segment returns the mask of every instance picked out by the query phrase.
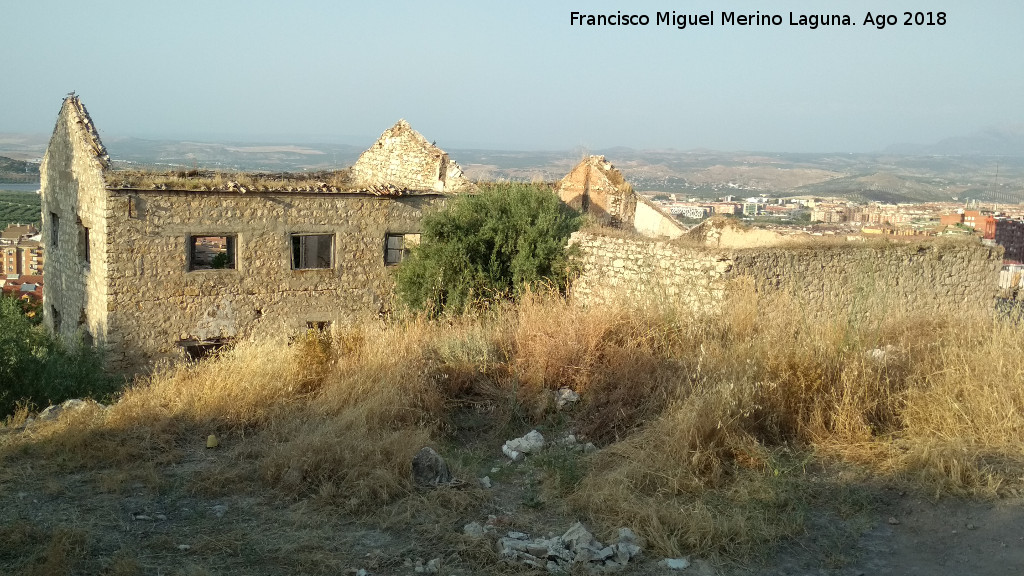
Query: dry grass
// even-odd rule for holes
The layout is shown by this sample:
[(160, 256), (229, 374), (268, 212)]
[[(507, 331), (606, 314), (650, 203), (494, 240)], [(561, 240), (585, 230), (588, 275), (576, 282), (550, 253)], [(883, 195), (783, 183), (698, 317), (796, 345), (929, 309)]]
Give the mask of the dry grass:
[[(479, 517), (484, 496), (478, 491), (418, 493), (410, 482), (410, 460), (419, 447), (430, 444), (453, 456), (482, 442), (496, 448), (504, 434), (537, 425), (550, 431), (570, 427), (602, 446), (602, 451), (577, 461), (537, 461), (554, 493), (566, 497), (570, 513), (589, 517), (602, 527), (633, 526), (659, 554), (692, 553), (742, 557), (805, 530), (808, 501), (841, 508), (833, 496), (844, 489), (823, 472), (833, 465), (856, 468), (862, 476), (907, 483), (931, 493), (989, 497), (1021, 490), (1024, 465), (1024, 328), (1003, 319), (950, 313), (904, 318), (896, 310), (859, 320), (810, 318), (793, 302), (757, 300), (747, 293), (729, 302), (723, 312), (698, 314), (670, 307), (578, 307), (548, 296), (529, 294), (517, 305), (466, 319), (375, 321), (348, 328), (328, 339), (312, 334), (288, 347), (250, 342), (203, 363), (168, 368), (132, 386), (111, 409), (88, 408), (0, 439), (1, 485), (16, 486), (21, 462), (43, 467), (48, 475), (93, 471), (101, 492), (119, 493), (140, 485), (158, 493), (177, 488), (165, 470), (197, 467), (182, 489), (206, 497), (267, 493), (295, 505), (380, 519), (457, 550), (457, 525)], [(15, 523), (0, 526), (0, 534), (30, 543), (34, 561), (0, 559), (21, 568), (74, 562), (83, 540)], [(116, 549), (105, 551), (109, 573), (131, 574), (146, 562)], [(551, 390), (573, 387), (584, 399), (569, 415), (553, 410)], [(218, 463), (200, 466), (207, 434), (221, 437)], [(468, 416), (486, 421), (465, 439)], [(298, 535), (281, 537), (288, 547), (303, 548)], [(455, 465), (467, 476), (476, 469)]]
[(219, 172), (206, 170), (153, 171), (124, 169), (108, 171), (105, 175), (107, 185), (114, 188), (183, 190), (196, 191), (231, 190), (256, 191), (319, 191), (332, 189), (345, 191), (354, 187), (349, 170), (328, 171), (305, 173), (267, 173)]

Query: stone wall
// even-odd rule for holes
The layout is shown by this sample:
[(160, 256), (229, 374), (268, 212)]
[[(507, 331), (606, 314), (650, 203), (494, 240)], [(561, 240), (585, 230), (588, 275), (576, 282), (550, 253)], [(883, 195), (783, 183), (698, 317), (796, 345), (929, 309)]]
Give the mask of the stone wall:
[(388, 185), (416, 190), (425, 190), (437, 192), (455, 192), (472, 188), (458, 164), (450, 159), (446, 153), (429, 142), (403, 119), (384, 132), (374, 145), (362, 154), (352, 168), (352, 174), (357, 185), (369, 187)]
[(572, 284), (572, 297), (583, 303), (613, 304), (624, 298), (633, 301), (667, 301), (680, 302), (696, 309), (717, 305), (725, 295), (727, 277), (732, 265), (728, 255), (695, 248), (685, 248), (665, 242), (657, 242), (639, 238), (606, 236), (582, 232), (572, 234), (569, 244), (577, 246), (581, 274)]
[(608, 302), (623, 298), (633, 301), (679, 302), (698, 310), (720, 307), (736, 279), (747, 278), (759, 294), (788, 294), (811, 313), (828, 314), (885, 305), (894, 310), (915, 312), (987, 310), (993, 308), (1003, 251), (973, 243), (936, 242), (879, 244), (814, 245), (732, 250), (715, 250), (636, 238), (605, 236), (582, 232), (574, 234), (570, 242), (578, 246), (582, 274), (573, 287), (573, 296), (584, 304)]
[(636, 197), (618, 170), (602, 156), (589, 156), (583, 160), (558, 183), (557, 192), (561, 200), (574, 209), (591, 214), (599, 223), (619, 226), (624, 224), (631, 225), (636, 204)]
[(686, 233), (687, 229), (679, 222), (669, 214), (649, 200), (638, 195), (634, 214), (633, 225), (634, 230), (647, 237), (673, 239), (678, 238)]
[[(108, 160), (86, 110), (76, 97), (72, 96), (65, 99), (41, 167), (41, 208), (43, 224), (42, 241), (47, 251), (47, 260), (44, 269), (44, 324), (72, 344), (84, 335), (85, 339), (97, 338), (102, 342), (106, 332), (107, 291), (104, 279), (107, 273), (106, 228), (105, 222), (106, 196), (103, 171), (107, 166)], [(89, 261), (85, 260), (87, 241)], [(55, 321), (58, 317), (60, 326), (56, 330)]]
[[(393, 292), (392, 269), (384, 266), (385, 236), (389, 233), (418, 233), (422, 213), (440, 198), (436, 196), (385, 197), (348, 194), (264, 193), (146, 191), (110, 189), (106, 217), (109, 224), (109, 346), (115, 368), (136, 369), (157, 359), (182, 357), (181, 344), (247, 337), (292, 335), (303, 332), (309, 323), (329, 322), (335, 326), (387, 310)], [(189, 270), (189, 236), (235, 236), (234, 269)], [(333, 267), (322, 269), (292, 269), (292, 234), (333, 234)]]

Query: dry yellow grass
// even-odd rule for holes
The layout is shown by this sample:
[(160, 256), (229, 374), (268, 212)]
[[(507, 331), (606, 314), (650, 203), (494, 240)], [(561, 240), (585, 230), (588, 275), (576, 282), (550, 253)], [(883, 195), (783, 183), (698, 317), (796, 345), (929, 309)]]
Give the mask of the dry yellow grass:
[[(832, 492), (810, 487), (809, 478), (835, 462), (888, 481), (907, 481), (931, 493), (990, 497), (1020, 491), (1024, 474), (1024, 328), (1006, 319), (949, 313), (907, 318), (883, 301), (863, 303), (887, 314), (808, 318), (791, 300), (760, 301), (748, 292), (730, 302), (722, 312), (695, 313), (666, 306), (581, 308), (548, 295), (527, 294), (520, 303), (462, 319), (373, 321), (346, 328), (329, 340), (313, 333), (289, 346), (248, 342), (205, 362), (168, 368), (134, 384), (109, 411), (91, 407), (0, 439), (0, 460), (14, 462), (40, 455), (53, 473), (95, 470), (105, 479), (101, 490), (115, 492), (136, 484), (166, 489), (160, 470), (169, 465), (187, 466), (208, 434), (220, 435), (226, 462), (197, 472), (190, 489), (199, 494), (270, 490), (289, 502), (311, 501), (339, 512), (385, 516), (400, 524), (415, 514), (457, 523), (461, 512), (480, 504), (476, 493), (425, 498), (411, 485), (410, 460), (419, 447), (432, 444), (457, 454), (465, 413), (483, 414), (490, 424), (477, 436), (495, 444), (514, 426), (570, 427), (600, 444), (602, 450), (575, 463), (548, 462), (555, 489), (575, 514), (589, 517), (605, 528), (633, 526), (659, 554), (719, 553), (736, 558), (803, 530), (801, 502), (817, 489), (826, 500)], [(568, 417), (553, 410), (551, 390), (575, 388), (584, 399)], [(64, 562), (75, 546), (64, 537), (53, 544), (52, 563)], [(130, 573), (136, 559), (122, 554), (111, 570)], [(7, 525), (3, 533), (27, 539), (24, 532)], [(0, 479), (13, 482), (16, 472), (9, 470)]]
[(105, 172), (105, 178), (108, 186), (116, 188), (185, 190), (194, 191), (226, 190), (243, 188), (249, 191), (293, 191), (310, 190), (315, 191), (332, 188), (343, 191), (354, 188), (350, 172), (346, 170), (299, 173), (220, 172), (207, 170), (154, 171), (124, 169)]

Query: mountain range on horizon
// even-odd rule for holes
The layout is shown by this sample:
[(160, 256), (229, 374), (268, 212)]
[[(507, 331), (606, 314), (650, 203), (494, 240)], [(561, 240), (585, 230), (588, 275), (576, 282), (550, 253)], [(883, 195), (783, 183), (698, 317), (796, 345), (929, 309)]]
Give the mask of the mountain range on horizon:
[[(260, 148), (294, 148), (297, 154), (356, 156), (380, 135), (365, 136), (366, 145), (355, 144), (360, 138), (353, 136), (335, 140), (297, 137), (276, 139), (272, 138), (200, 138), (183, 140), (175, 138), (143, 138), (131, 136), (104, 135), (103, 139), (113, 158), (131, 161), (153, 161), (161, 151), (173, 153), (175, 148), (192, 147), (197, 148), (189, 153), (198, 156), (220, 147), (246, 150), (258, 153)], [(860, 153), (932, 156), (1024, 156), (1024, 124), (1012, 124), (1001, 126), (989, 126), (970, 134), (949, 137), (932, 143), (903, 142), (892, 144), (880, 150)], [(44, 152), (49, 136), (42, 134), (8, 133), (0, 132), (0, 155), (19, 160), (38, 160)], [(780, 151), (770, 152), (756, 149), (724, 150), (701, 147), (682, 150), (674, 148), (647, 149), (624, 146), (596, 148), (595, 152), (613, 156), (643, 152), (659, 153), (664, 152), (701, 154), (715, 153), (808, 154), (832, 154), (833, 152)], [(453, 145), (442, 145), (449, 152), (469, 150), (481, 152), (550, 153), (579, 152), (579, 146), (562, 149), (526, 150)], [(270, 150), (266, 153), (272, 154), (279, 150)]]
[[(601, 154), (618, 167), (637, 191), (681, 193), (687, 197), (712, 198), (730, 194), (744, 196), (759, 194), (836, 196), (862, 201), (899, 202), (951, 201), (968, 198), (994, 202), (1024, 202), (1024, 125), (987, 128), (971, 135), (949, 138), (929, 145), (899, 144), (874, 153), (780, 153), (701, 150), (640, 150), (622, 146), (592, 150), (581, 148), (557, 151), (488, 150), (451, 147), (446, 150), (472, 180), (557, 181), (586, 155)], [(345, 169), (353, 164), (366, 147), (339, 143), (210, 142), (145, 139), (107, 136), (104, 141), (115, 166), (164, 170), (195, 168), (229, 171), (295, 172)], [(15, 159), (0, 166), (0, 183), (38, 180), (38, 162), (45, 150), (47, 137), (0, 133), (0, 155)]]

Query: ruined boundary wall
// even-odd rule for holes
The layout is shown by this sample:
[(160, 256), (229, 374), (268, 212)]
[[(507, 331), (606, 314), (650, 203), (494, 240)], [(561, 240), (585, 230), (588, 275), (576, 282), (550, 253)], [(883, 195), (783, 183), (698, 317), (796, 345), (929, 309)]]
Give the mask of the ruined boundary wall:
[(909, 244), (812, 246), (760, 248), (727, 251), (685, 246), (636, 238), (618, 238), (577, 231), (569, 242), (577, 246), (582, 273), (573, 286), (573, 297), (584, 304), (612, 302), (622, 300), (683, 303), (694, 309), (715, 309), (723, 304), (734, 279), (747, 278), (759, 294), (789, 294), (809, 312), (824, 315), (886, 303), (898, 311), (923, 312), (992, 309), (1003, 250), (975, 244), (938, 242)]

